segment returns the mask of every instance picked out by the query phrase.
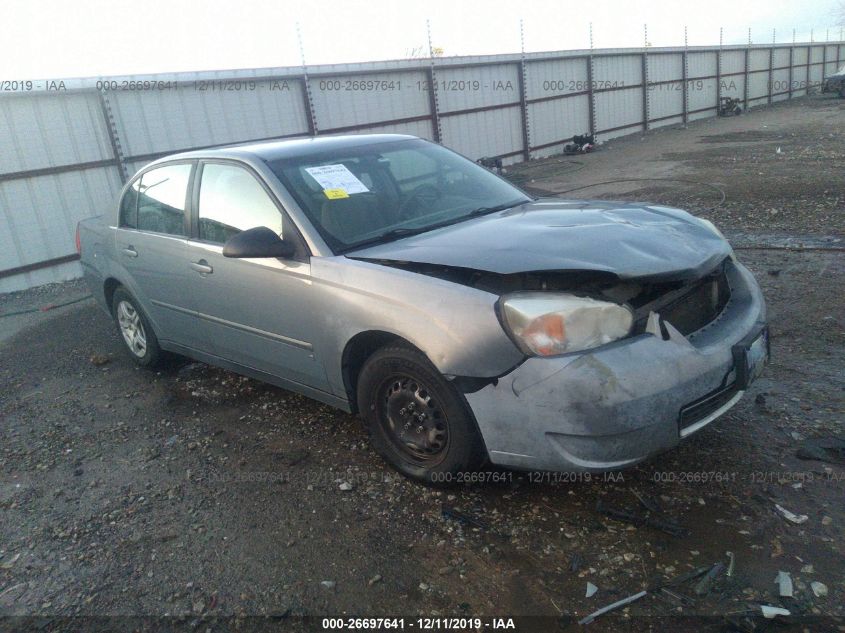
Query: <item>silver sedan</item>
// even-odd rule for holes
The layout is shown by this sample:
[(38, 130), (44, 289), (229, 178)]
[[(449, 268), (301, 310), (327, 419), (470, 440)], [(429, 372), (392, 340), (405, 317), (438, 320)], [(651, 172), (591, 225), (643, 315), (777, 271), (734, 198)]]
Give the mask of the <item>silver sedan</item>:
[(713, 224), (676, 209), (651, 205), (533, 198), (484, 168), (436, 144), (404, 135), (369, 135), (290, 140), (179, 154), (149, 164), (130, 180), (112, 214), (80, 223), (78, 240), (86, 279), (104, 309), (112, 316), (133, 360), (151, 367), (167, 352), (185, 355), (293, 390), (363, 417), (374, 447), (399, 471), (420, 481), (450, 483), (488, 463), (522, 469), (603, 471), (628, 466), (670, 448), (732, 407), (759, 373), (769, 355), (765, 305), (757, 283)]

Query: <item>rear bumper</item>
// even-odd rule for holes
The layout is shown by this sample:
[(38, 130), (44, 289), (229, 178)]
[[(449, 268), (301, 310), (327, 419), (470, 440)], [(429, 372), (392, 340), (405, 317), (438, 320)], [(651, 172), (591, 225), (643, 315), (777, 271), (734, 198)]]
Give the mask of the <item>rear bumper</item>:
[(548, 358), (530, 358), (495, 383), (465, 397), (474, 413), (492, 462), (513, 468), (563, 471), (578, 470), (601, 471), (627, 467), (668, 449), (728, 410), (743, 396), (736, 378), (734, 347), (760, 329), (765, 320), (765, 305), (759, 287), (749, 271), (735, 262), (729, 266), (728, 276), (732, 292), (731, 301), (718, 319), (688, 339), (676, 332), (668, 340), (648, 333), (589, 352)]

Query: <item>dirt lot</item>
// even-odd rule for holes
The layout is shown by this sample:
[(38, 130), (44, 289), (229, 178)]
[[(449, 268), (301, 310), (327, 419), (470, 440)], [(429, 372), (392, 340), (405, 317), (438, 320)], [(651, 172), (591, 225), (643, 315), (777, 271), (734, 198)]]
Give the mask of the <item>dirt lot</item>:
[[(201, 617), (270, 615), (279, 627), (307, 626), (300, 615), (551, 616), (518, 622), (519, 630), (575, 630), (579, 617), (688, 571), (735, 559), (731, 577), (721, 572), (704, 595), (696, 594), (697, 579), (672, 589), (690, 600), (657, 591), (589, 625), (592, 630), (799, 631), (845, 630), (845, 472), (841, 454), (807, 461), (795, 455), (808, 439), (844, 436), (845, 390), (845, 218), (845, 107), (842, 101), (815, 97), (725, 120), (721, 118), (618, 140), (587, 156), (540, 161), (515, 168), (509, 176), (538, 191), (558, 192), (610, 179), (647, 178), (694, 180), (706, 186), (669, 180), (635, 181), (577, 190), (568, 195), (649, 200), (688, 207), (720, 225), (761, 282), (770, 307), (774, 359), (767, 371), (735, 409), (674, 450), (624, 473), (587, 477), (502, 473), (503, 482), (440, 491), (407, 482), (390, 471), (369, 448), (357, 419), (294, 394), (185, 360), (155, 374), (134, 368), (108, 318), (87, 300), (49, 312), (0, 318), (0, 398), (0, 613), (8, 615), (182, 616), (189, 625)], [(84, 296), (83, 286), (72, 284), (0, 297), (0, 314)], [(597, 503), (682, 525), (682, 535), (615, 520), (597, 512)], [(780, 598), (774, 579), (780, 570), (792, 574), (794, 598)], [(761, 604), (787, 607), (793, 616), (772, 621), (759, 618)], [(807, 518), (793, 524), (775, 505)], [(209, 630), (231, 625), (232, 621), (208, 621)], [(595, 596), (584, 597), (588, 581), (599, 588)]]

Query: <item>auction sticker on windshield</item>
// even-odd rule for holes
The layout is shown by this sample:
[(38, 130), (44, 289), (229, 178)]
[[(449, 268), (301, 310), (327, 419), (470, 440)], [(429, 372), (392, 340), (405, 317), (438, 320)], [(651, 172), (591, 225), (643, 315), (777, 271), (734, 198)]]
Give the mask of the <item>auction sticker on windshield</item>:
[(344, 164), (335, 164), (316, 167), (305, 168), (306, 172), (317, 181), (322, 188), (326, 196), (331, 199), (344, 198), (351, 194), (369, 192), (368, 188), (353, 174), (352, 174)]

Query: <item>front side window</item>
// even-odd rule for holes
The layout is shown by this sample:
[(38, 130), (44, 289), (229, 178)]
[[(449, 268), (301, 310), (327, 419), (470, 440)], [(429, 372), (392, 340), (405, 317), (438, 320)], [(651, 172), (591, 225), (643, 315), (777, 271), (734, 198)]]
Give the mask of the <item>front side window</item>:
[(530, 200), (523, 192), (478, 165), (439, 145), (416, 139), (365, 144), (336, 151), (311, 154), (271, 162), (270, 167), (296, 200), (315, 227), (335, 252), (346, 252), (365, 245), (393, 239), (465, 220), (473, 216), (515, 206)]
[(282, 214), (266, 191), (255, 177), (246, 170), (238, 166), (210, 163), (203, 166), (201, 178), (199, 202), (199, 240), (222, 244), (241, 231), (262, 226), (269, 228), (283, 238)]
[(144, 231), (180, 236), (185, 235), (185, 212), (188, 187), (192, 164), (175, 164), (156, 168), (146, 172), (128, 189), (121, 206), (121, 225)]

